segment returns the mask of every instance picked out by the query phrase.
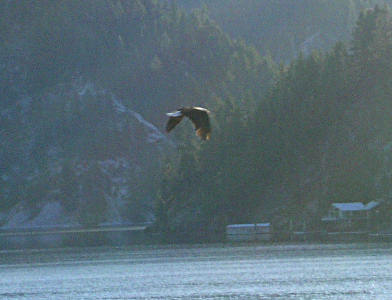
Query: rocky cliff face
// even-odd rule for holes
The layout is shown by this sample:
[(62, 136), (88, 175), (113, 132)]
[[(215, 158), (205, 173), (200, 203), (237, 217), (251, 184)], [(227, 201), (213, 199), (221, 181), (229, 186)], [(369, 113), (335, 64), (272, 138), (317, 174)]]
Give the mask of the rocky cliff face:
[(152, 206), (155, 196), (161, 156), (172, 145), (161, 132), (136, 112), (125, 107), (115, 95), (86, 80), (77, 77), (71, 82), (60, 84), (42, 93), (31, 95), (24, 91), (22, 85), (11, 85), (15, 92), (14, 98), (10, 99), (8, 90), (6, 101), (2, 101), (0, 109), (1, 118), (0, 141), (1, 181), (2, 214), (0, 220), (2, 227), (81, 225), (95, 225), (99, 223), (149, 222), (152, 217)]

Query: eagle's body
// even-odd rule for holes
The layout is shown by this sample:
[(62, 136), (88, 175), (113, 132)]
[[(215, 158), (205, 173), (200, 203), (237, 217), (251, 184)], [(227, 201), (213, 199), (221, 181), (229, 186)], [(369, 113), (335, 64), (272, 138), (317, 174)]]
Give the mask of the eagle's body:
[(184, 116), (188, 117), (192, 122), (196, 130), (196, 135), (200, 137), (201, 139), (205, 140), (209, 140), (211, 133), (211, 128), (209, 118), (209, 112), (207, 109), (199, 107), (184, 107), (172, 112), (166, 114), (170, 117), (167, 123), (166, 127), (166, 131), (169, 132), (178, 124), (180, 123)]

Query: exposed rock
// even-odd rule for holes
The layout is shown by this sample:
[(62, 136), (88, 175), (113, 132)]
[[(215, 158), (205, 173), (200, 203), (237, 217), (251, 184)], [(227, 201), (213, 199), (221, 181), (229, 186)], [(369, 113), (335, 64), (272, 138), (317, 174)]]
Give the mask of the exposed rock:
[(5, 209), (10, 209), (9, 215), (3, 214), (0, 220), (4, 228), (16, 227), (53, 226), (62, 226), (74, 224), (91, 225), (101, 223), (145, 222), (151, 221), (152, 207), (156, 192), (161, 156), (172, 144), (158, 129), (133, 110), (126, 108), (114, 94), (96, 86), (91, 82), (78, 78), (69, 83), (58, 85), (45, 93), (33, 97), (24, 93), (19, 95), (19, 99), (0, 111), (3, 126), (0, 132), (1, 148), (0, 153), (2, 190), (0, 191)]

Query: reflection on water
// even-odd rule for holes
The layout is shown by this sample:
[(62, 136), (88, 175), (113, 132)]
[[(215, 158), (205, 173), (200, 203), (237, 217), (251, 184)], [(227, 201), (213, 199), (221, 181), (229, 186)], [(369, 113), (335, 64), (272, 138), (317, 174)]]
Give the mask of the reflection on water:
[(220, 245), (147, 246), (137, 247), (72, 249), (29, 251), (14, 251), (0, 252), (0, 299), (388, 299), (392, 285), (392, 276), (391, 247), (387, 244), (313, 245)]

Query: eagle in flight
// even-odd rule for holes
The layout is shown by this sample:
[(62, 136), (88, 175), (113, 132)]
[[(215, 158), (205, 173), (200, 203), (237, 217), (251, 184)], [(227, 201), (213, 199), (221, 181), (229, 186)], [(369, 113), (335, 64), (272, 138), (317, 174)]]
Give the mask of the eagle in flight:
[(169, 132), (178, 124), (180, 123), (184, 116), (188, 117), (192, 122), (195, 128), (197, 136), (204, 140), (209, 140), (211, 133), (211, 128), (209, 118), (209, 110), (199, 107), (184, 107), (177, 110), (167, 114), (169, 117), (166, 127), (166, 131)]

